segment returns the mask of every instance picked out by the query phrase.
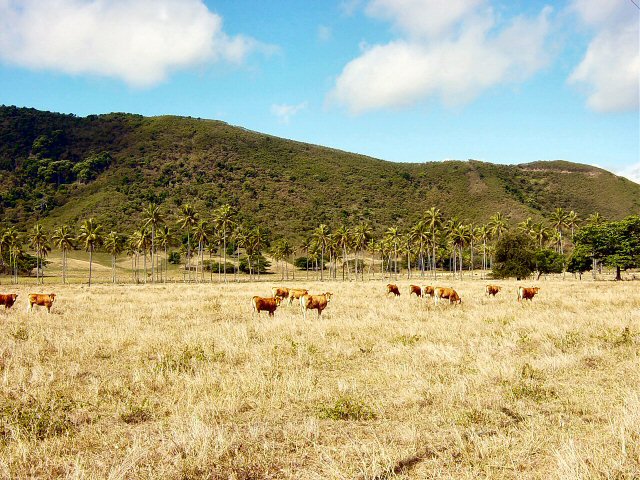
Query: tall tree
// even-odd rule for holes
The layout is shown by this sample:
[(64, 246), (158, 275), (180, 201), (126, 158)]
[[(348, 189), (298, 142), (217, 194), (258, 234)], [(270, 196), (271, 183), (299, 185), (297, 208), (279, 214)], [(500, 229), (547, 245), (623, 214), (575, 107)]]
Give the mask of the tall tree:
[(424, 218), (427, 226), (431, 235), (432, 258), (431, 262), (434, 278), (434, 280), (437, 276), (437, 263), (436, 259), (437, 237), (439, 233), (439, 229), (442, 223), (442, 214), (439, 209), (432, 207), (426, 211)]
[(84, 221), (79, 230), (78, 241), (82, 243), (85, 251), (89, 252), (90, 267), (89, 270), (89, 286), (91, 286), (92, 274), (92, 268), (93, 254), (97, 246), (101, 245), (103, 239), (101, 231), (102, 230), (102, 226), (96, 222), (94, 218), (89, 219)]
[(557, 244), (557, 251), (562, 254), (564, 254), (564, 250), (562, 232), (567, 227), (567, 223), (568, 215), (562, 208), (556, 208), (550, 217), (551, 222), (551, 226), (556, 230), (557, 234), (558, 243)]
[(166, 282), (168, 273), (168, 248), (172, 245), (175, 240), (175, 236), (169, 225), (163, 224), (158, 229), (157, 234), (157, 238), (159, 246), (164, 249), (164, 273), (162, 273), (162, 265), (161, 268), (161, 278), (163, 282)]
[(74, 235), (72, 229), (69, 225), (62, 225), (54, 230), (52, 237), (55, 247), (61, 250), (62, 254), (62, 276), (63, 284), (66, 284), (67, 278), (67, 255), (69, 251), (74, 249)]
[(398, 246), (400, 242), (401, 238), (401, 234), (399, 229), (397, 226), (387, 227), (385, 234), (386, 239), (393, 245), (394, 257), (394, 270), (395, 278), (398, 279), (398, 256), (397, 254), (398, 250)]
[(156, 230), (163, 220), (163, 216), (159, 206), (152, 202), (144, 209), (143, 213), (144, 225), (151, 227), (151, 247), (150, 251), (151, 257), (151, 275), (152, 283), (156, 282), (155, 267), (156, 252), (155, 248)]
[(324, 280), (323, 272), (324, 270), (324, 259), (325, 251), (327, 247), (330, 240), (330, 229), (326, 224), (322, 224), (313, 231), (313, 236), (319, 247), (321, 252), (320, 273), (320, 281)]
[[(226, 267), (226, 243), (228, 236), (233, 230), (234, 220), (233, 222), (234, 211), (230, 204), (224, 204), (215, 211), (215, 216), (217, 227), (222, 233), (223, 241), (223, 247), (224, 263)], [(227, 283), (226, 268), (225, 266), (224, 273), (224, 281)]]
[(41, 283), (40, 271), (43, 270), (43, 257), (52, 249), (48, 244), (48, 239), (43, 227), (40, 223), (36, 223), (33, 227), (29, 234), (29, 241), (30, 247), (36, 252), (36, 272), (37, 284)]
[(195, 209), (191, 204), (187, 203), (187, 204), (182, 205), (180, 215), (178, 222), (180, 226), (187, 234), (187, 247), (185, 264), (185, 268), (188, 273), (188, 281), (191, 282), (191, 267), (190, 263), (191, 255), (191, 248), (190, 237), (192, 229), (196, 224), (199, 218), (199, 216)]
[(104, 245), (106, 250), (111, 256), (112, 278), (112, 283), (115, 284), (116, 282), (116, 264), (117, 256), (123, 251), (124, 245), (124, 239), (115, 231), (110, 231), (108, 235), (104, 238)]

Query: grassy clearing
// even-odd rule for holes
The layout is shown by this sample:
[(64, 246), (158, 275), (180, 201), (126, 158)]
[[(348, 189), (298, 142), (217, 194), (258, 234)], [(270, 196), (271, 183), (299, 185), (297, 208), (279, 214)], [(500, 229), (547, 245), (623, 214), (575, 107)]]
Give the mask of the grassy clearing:
[(305, 323), (296, 307), (281, 306), (273, 318), (251, 316), (250, 299), (253, 294), (269, 295), (271, 284), (124, 286), (54, 286), (58, 297), (50, 315), (43, 309), (26, 313), (26, 295), (34, 287), (18, 286), (18, 302), (11, 311), (0, 310), (0, 478), (223, 478), (246, 479), (283, 478), (323, 479), (518, 478), (637, 478), (640, 467), (640, 299), (637, 283), (553, 281), (540, 281), (541, 295), (522, 305), (516, 303), (516, 282), (506, 282), (496, 298), (484, 297), (482, 281), (442, 282), (457, 289), (465, 302), (460, 306), (435, 306), (408, 294), (408, 281), (400, 282), (402, 297), (385, 298), (383, 283), (295, 283), (315, 291), (332, 290), (335, 295), (320, 321), (313, 312)]

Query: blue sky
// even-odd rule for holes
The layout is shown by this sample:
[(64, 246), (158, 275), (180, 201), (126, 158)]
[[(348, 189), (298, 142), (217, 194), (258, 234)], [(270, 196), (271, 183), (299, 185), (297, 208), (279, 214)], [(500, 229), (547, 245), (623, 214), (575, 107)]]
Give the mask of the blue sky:
[(639, 79), (640, 75), (639, 10), (631, 0), (500, 1), (496, 0), (346, 0), (262, 2), (245, 0), (0, 0), (0, 103), (83, 115), (119, 111), (150, 115), (171, 114), (218, 119), (253, 130), (393, 161), (419, 162), (471, 158), (500, 164), (560, 159), (597, 165), (640, 182)]

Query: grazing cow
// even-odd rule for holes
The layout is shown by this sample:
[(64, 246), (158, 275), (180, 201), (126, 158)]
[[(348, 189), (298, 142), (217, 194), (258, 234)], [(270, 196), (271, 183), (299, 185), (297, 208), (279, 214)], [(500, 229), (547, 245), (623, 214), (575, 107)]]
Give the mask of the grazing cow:
[(433, 286), (423, 286), (422, 289), (422, 293), (425, 298), (428, 294), (430, 297), (434, 297), (435, 293), (435, 290)]
[(307, 289), (290, 289), (289, 292), (289, 305), (291, 305), (294, 300), (300, 301), (299, 300), (300, 298), (305, 295), (309, 293)]
[(455, 290), (451, 288), (441, 287), (435, 287), (435, 304), (438, 304), (440, 299), (448, 299), (449, 304), (454, 303), (454, 304), (458, 303), (462, 303), (461, 299)]
[(501, 286), (493, 285), (486, 285), (485, 290), (485, 294), (488, 296), (495, 296), (501, 290)]
[(15, 302), (17, 297), (17, 294), (0, 294), (0, 305), (4, 305), (5, 306), (5, 310), (11, 308)]
[(55, 300), (56, 295), (53, 293), (49, 294), (29, 294), (29, 302), (28, 311), (32, 310), (34, 304), (38, 306), (43, 306), (47, 308), (48, 313), (50, 313), (51, 308)]
[(275, 311), (281, 302), (281, 297), (265, 297), (253, 296), (251, 301), (253, 310), (253, 312), (257, 312), (259, 315), (261, 311), (268, 311), (270, 316), (274, 316)]
[(393, 293), (396, 296), (400, 296), (400, 292), (397, 285), (393, 284), (387, 284), (386, 289), (387, 287), (387, 296), (389, 293)]
[(318, 318), (320, 318), (322, 312), (326, 307), (332, 296), (332, 293), (328, 292), (318, 295), (312, 295), (306, 294), (300, 297), (300, 303), (304, 319), (306, 320), (306, 311), (312, 309), (316, 309), (318, 312)]
[(273, 297), (277, 297), (281, 298), (281, 300), (288, 298), (290, 294), (290, 290), (288, 288), (284, 287), (272, 287), (272, 293)]
[(419, 286), (415, 285), (411, 285), (409, 286), (410, 290), (410, 295), (415, 293), (417, 295), (415, 296), (422, 297), (423, 295), (422, 288)]
[(518, 289), (518, 302), (519, 302), (524, 299), (525, 300), (529, 299), (528, 300), (532, 301), (533, 297), (539, 292), (539, 287), (534, 287), (528, 288), (520, 286)]

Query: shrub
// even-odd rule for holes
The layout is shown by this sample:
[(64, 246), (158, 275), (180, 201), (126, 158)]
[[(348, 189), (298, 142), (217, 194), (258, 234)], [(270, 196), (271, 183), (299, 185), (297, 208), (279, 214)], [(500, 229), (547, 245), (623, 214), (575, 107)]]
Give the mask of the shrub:
[(495, 253), (495, 259), (492, 274), (494, 278), (504, 278), (515, 277), (519, 280), (530, 276), (535, 267), (535, 255), (533, 245), (533, 241), (525, 234), (517, 232), (507, 232), (497, 243)]
[(377, 418), (374, 411), (362, 401), (348, 396), (340, 396), (333, 404), (320, 406), (319, 410), (320, 418), (323, 418), (337, 420), (369, 420)]

